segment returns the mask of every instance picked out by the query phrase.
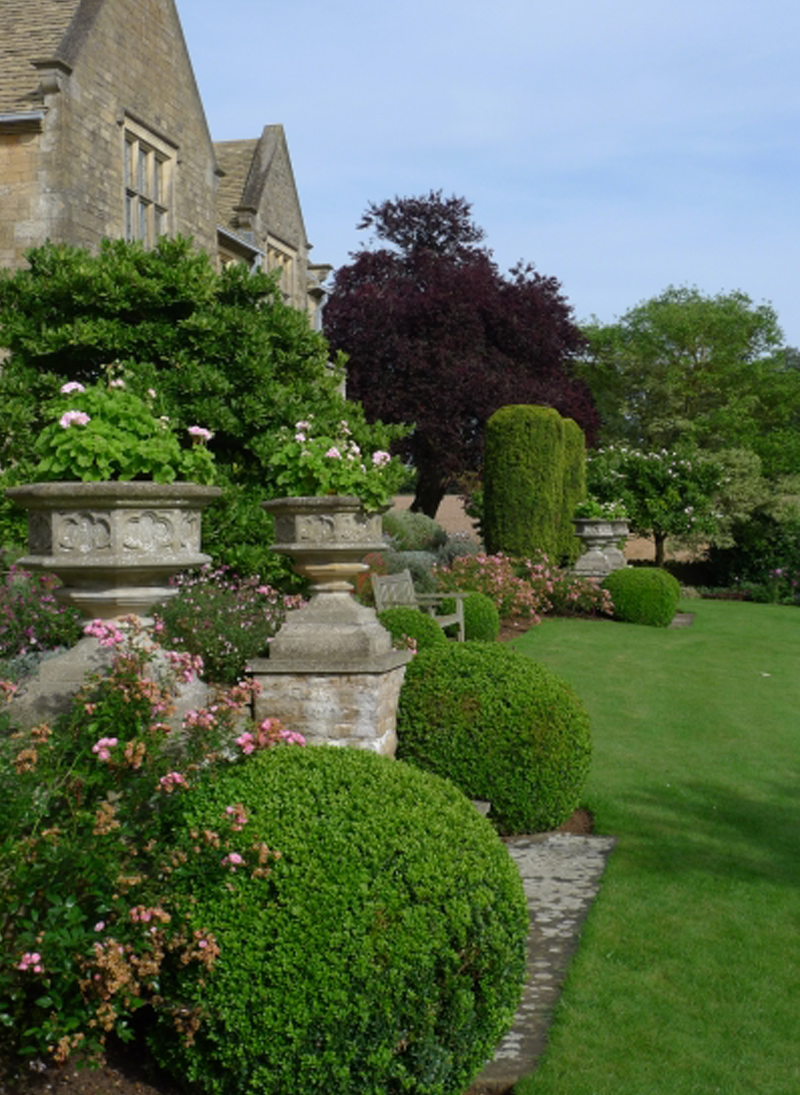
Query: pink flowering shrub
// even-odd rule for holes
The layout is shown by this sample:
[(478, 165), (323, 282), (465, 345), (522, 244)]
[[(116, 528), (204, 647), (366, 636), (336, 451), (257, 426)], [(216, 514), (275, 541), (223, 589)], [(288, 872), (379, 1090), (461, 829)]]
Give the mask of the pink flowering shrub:
[(455, 558), (450, 566), (438, 566), (434, 570), (439, 589), (446, 591), (467, 590), (481, 592), (493, 601), (502, 619), (522, 619), (537, 625), (543, 615), (611, 615), (613, 611), (612, 597), (593, 580), (582, 578), (552, 564), (543, 553), (533, 559), (518, 560), (499, 552), (495, 555), (474, 555)]
[(33, 575), (15, 565), (10, 565), (0, 586), (0, 657), (6, 659), (23, 657), (64, 646), (72, 646), (81, 636), (82, 616), (77, 610), (59, 604), (54, 592), (59, 583), (55, 576), (43, 574)]
[(240, 678), (249, 659), (265, 653), (269, 643), (284, 621), (287, 611), (304, 603), (299, 596), (285, 596), (264, 582), (258, 574), (242, 579), (225, 565), (214, 569), (207, 566), (196, 572), (180, 575), (174, 580), (180, 589), (178, 594), (155, 609), (156, 625), (161, 641), (167, 645), (203, 658), (205, 679), (229, 685)]
[[(232, 800), (210, 826), (194, 833), (191, 848), (173, 839), (198, 788), (259, 750), (303, 742), (273, 718), (254, 724), (247, 714), (258, 685), (250, 680), (217, 692), (208, 707), (187, 713), (177, 741), (171, 740), (176, 685), (201, 666), (196, 656), (181, 652), (165, 657), (130, 619), (124, 630), (113, 623), (94, 621), (86, 627), (113, 651), (109, 670), (91, 676), (75, 696), (71, 709), (51, 726), (45, 724), (0, 735), (0, 882), (4, 909), (0, 921), (0, 1062), (12, 1071), (26, 1059), (63, 1062), (76, 1050), (100, 1058), (108, 1032), (129, 1039), (131, 1015), (145, 1004), (164, 1016), (190, 1045), (202, 1020), (202, 1009), (192, 1005), (190, 987), (211, 976), (220, 951), (215, 935), (195, 914), (192, 901), (174, 894), (171, 877), (193, 857), (214, 853), (203, 868), (223, 886), (232, 873), (264, 878), (278, 854), (260, 841), (247, 841), (248, 816), (241, 802)], [(4, 683), (0, 690), (9, 699), (14, 688)]]
[(614, 607), (610, 593), (593, 579), (580, 577), (551, 563), (545, 554), (541, 553), (537, 558), (518, 561), (517, 571), (531, 586), (542, 603), (544, 612), (551, 615), (565, 616), (578, 615), (613, 615)]
[(534, 624), (539, 622), (539, 614), (546, 610), (547, 602), (541, 590), (536, 590), (515, 572), (515, 560), (502, 553), (491, 555), (481, 554), (456, 557), (449, 566), (438, 566), (433, 569), (439, 589), (445, 591), (476, 591), (488, 596), (494, 603), (502, 620), (522, 617)]

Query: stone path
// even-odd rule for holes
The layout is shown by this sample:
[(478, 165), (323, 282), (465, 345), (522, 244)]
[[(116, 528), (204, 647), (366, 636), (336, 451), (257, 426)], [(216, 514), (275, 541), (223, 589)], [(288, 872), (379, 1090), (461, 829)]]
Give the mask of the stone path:
[(583, 921), (598, 890), (608, 857), (616, 842), (615, 838), (554, 833), (537, 836), (523, 836), (508, 839), (507, 846), (521, 873), (531, 919), (527, 953), (528, 978), (513, 1027), (497, 1048), (494, 1057), (465, 1095), (500, 1095), (511, 1090), (517, 1081), (534, 1070), (538, 1059), (545, 1047), (548, 1027), (572, 956), (577, 948)]

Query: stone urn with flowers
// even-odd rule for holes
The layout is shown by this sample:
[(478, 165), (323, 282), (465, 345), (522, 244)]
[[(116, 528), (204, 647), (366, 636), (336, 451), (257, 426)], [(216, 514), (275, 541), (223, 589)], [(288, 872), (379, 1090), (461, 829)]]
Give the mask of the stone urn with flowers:
[(601, 503), (592, 497), (576, 505), (573, 521), (576, 535), (584, 544), (584, 551), (574, 566), (575, 573), (587, 577), (603, 578), (613, 570), (627, 566), (626, 560), (618, 545), (627, 537), (629, 530), (627, 512), (622, 502)]
[(310, 599), (303, 609), (293, 612), (271, 645), (270, 658), (293, 658), (297, 664), (339, 666), (361, 664), (364, 658), (387, 657), (392, 653), (388, 634), (378, 623), (374, 612), (357, 603), (352, 596), (354, 579), (368, 567), (362, 561), (365, 555), (383, 548), (381, 517), (408, 473), (398, 458), (390, 456), (387, 445), (404, 432), (404, 428), (341, 421), (328, 425), (310, 415), (278, 433), (270, 460), (276, 489), (284, 494), (261, 504), (274, 519), (276, 542), (271, 549), (290, 556), (295, 570), (310, 581)]
[(276, 542), (272, 549), (290, 556), (296, 570), (310, 580), (310, 599), (301, 609), (291, 612), (270, 646), (269, 657), (252, 662), (250, 668), (262, 689), (255, 702), (255, 717), (274, 716), (303, 735), (307, 742), (354, 746), (393, 756), (396, 745), (396, 709), (409, 651), (393, 649), (390, 633), (380, 625), (374, 610), (358, 603), (352, 595), (354, 578), (367, 568), (363, 556), (382, 547), (381, 517), (406, 474), (401, 462), (388, 453), (389, 442), (405, 430), (352, 420), (328, 423), (310, 416), (277, 433), (271, 457), (276, 497), (262, 504), (275, 521)]
[(47, 409), (53, 419), (42, 431), (34, 446), (40, 459), (33, 483), (8, 489), (6, 495), (28, 511), (28, 554), (18, 561), (25, 568), (56, 573), (63, 584), (55, 593), (62, 603), (74, 605), (90, 618), (110, 619), (130, 614), (146, 616), (152, 605), (176, 592), (168, 579), (177, 572), (210, 561), (201, 551), (201, 511), (222, 492), (211, 484), (214, 474), (213, 457), (206, 445), (212, 434), (201, 426), (189, 427), (184, 445), (166, 417), (156, 415), (156, 393), (151, 389), (142, 397), (127, 388), (124, 380), (109, 370), (106, 379), (87, 387), (77, 382), (66, 383)]

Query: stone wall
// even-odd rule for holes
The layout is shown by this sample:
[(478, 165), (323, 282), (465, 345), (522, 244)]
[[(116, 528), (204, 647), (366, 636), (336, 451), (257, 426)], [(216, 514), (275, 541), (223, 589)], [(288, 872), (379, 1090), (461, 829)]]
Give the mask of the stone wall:
[(38, 132), (9, 132), (0, 134), (0, 206), (2, 213), (0, 220), (0, 267), (17, 268), (23, 264), (23, 252), (33, 239), (39, 239), (36, 234), (41, 226), (41, 217), (38, 205), (38, 180), (40, 164), (39, 144), (40, 136)]
[[(95, 248), (103, 237), (122, 238), (125, 234), (124, 158), (126, 118), (142, 125), (171, 153), (173, 178), (170, 200), (171, 232), (194, 236), (197, 245), (216, 255), (215, 204), (215, 159), (200, 98), (174, 5), (170, 0), (108, 0), (83, 26), (74, 24), (71, 33), (75, 59), (71, 73), (61, 65), (42, 69), (45, 114), (42, 133), (0, 137), (0, 178), (4, 187), (0, 251), (2, 266), (23, 266), (23, 251), (47, 239)], [(13, 218), (6, 216), (7, 201), (18, 211)]]

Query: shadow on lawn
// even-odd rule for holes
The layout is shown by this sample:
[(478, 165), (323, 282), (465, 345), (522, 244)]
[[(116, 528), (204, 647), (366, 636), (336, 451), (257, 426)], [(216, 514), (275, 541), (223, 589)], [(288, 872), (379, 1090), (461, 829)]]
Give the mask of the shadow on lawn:
[(644, 869), (678, 873), (694, 871), (724, 876), (736, 880), (800, 885), (800, 797), (796, 783), (760, 785), (757, 792), (749, 796), (710, 782), (691, 781), (654, 786), (628, 797), (628, 804), (639, 817), (638, 832), (643, 839), (629, 850)]

